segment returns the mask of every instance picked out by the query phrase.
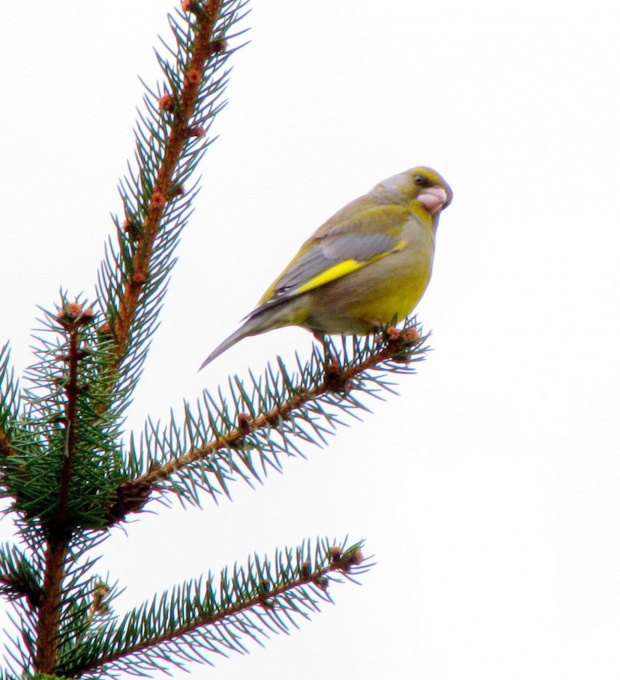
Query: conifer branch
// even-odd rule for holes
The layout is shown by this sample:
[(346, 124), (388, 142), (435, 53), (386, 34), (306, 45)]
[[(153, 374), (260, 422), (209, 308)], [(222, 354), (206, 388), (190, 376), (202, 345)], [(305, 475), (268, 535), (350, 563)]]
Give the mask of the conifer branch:
[(37, 630), (37, 654), (36, 667), (43, 673), (53, 673), (56, 664), (59, 640), (59, 629), (61, 616), (62, 586), (65, 575), (66, 560), (69, 550), (68, 544), (72, 533), (67, 525), (71, 487), (73, 480), (74, 462), (81, 433), (78, 420), (78, 402), (80, 391), (86, 387), (79, 383), (80, 363), (87, 355), (82, 348), (82, 328), (93, 321), (94, 315), (91, 309), (83, 310), (80, 304), (73, 303), (65, 305), (56, 320), (66, 335), (67, 354), (59, 356), (58, 361), (67, 363), (66, 376), (61, 383), (65, 394), (65, 410), (62, 422), (64, 426), (64, 450), (61, 459), (56, 515), (52, 526), (48, 528), (48, 541), (45, 556), (45, 571), (41, 597)]
[[(336, 408), (351, 414), (359, 408), (368, 410), (355, 396), (356, 392), (378, 394), (378, 390), (391, 389), (390, 384), (372, 372), (375, 368), (387, 373), (415, 371), (414, 365), (423, 359), (427, 350), (413, 320), (407, 320), (403, 332), (391, 327), (383, 334), (366, 338), (350, 338), (351, 347), (347, 350), (346, 339), (340, 352), (332, 342), (330, 346), (331, 362), (327, 364), (316, 348), (310, 361), (305, 366), (299, 365), (299, 374), (292, 378), (281, 359), (277, 371), (269, 366), (262, 381), (252, 378), (253, 386), (249, 391), (237, 377), (231, 382), (229, 399), (220, 393), (218, 400), (205, 391), (202, 408), (194, 411), (186, 404), (184, 425), (177, 425), (173, 417), (169, 427), (161, 431), (151, 424), (143, 435), (140, 453), (132, 445), (129, 464), (136, 470), (147, 465), (149, 470), (122, 484), (117, 491), (117, 500), (109, 509), (110, 524), (123, 520), (129, 513), (141, 510), (155, 490), (164, 495), (170, 491), (192, 504), (200, 505), (200, 491), (205, 491), (215, 498), (222, 492), (229, 496), (228, 482), (237, 477), (251, 484), (252, 478), (260, 481), (268, 467), (281, 470), (278, 454), (302, 455), (295, 440), (322, 444), (335, 425), (341, 422), (329, 408)], [(252, 459), (252, 451), (258, 452), (263, 474)]]
[(24, 597), (30, 610), (36, 609), (39, 604), (42, 592), (40, 579), (26, 555), (15, 546), (7, 544), (0, 546), (0, 595), (4, 596), (11, 601), (16, 601)]
[(98, 337), (94, 314), (90, 308), (85, 310), (79, 302), (69, 303), (63, 294), (60, 309), (45, 315), (44, 321), (47, 337), (39, 337), (40, 346), (34, 351), (41, 360), (28, 369), (30, 386), (22, 392), (24, 409), (12, 423), (14, 454), (3, 460), (4, 483), (0, 492), (12, 501), (10, 508), (24, 520), (24, 529), (31, 537), (38, 536), (33, 552), (46, 549), (49, 537), (56, 536), (68, 541), (77, 529), (101, 529), (104, 525), (104, 508), (109, 506), (111, 495), (124, 476), (118, 449), (121, 423), (114, 413), (99, 413), (98, 406), (109, 392), (111, 354), (104, 345), (97, 349)]
[(67, 355), (60, 357), (60, 361), (66, 361), (67, 365), (66, 377), (63, 386), (66, 395), (64, 421), (65, 435), (65, 449), (60, 472), (59, 496), (57, 513), (53, 535), (65, 539), (70, 490), (73, 474), (73, 468), (79, 434), (78, 429), (78, 393), (87, 386), (78, 384), (80, 360), (85, 357), (84, 351), (81, 346), (81, 328), (92, 321), (94, 316), (92, 309), (83, 310), (79, 304), (72, 303), (65, 306), (58, 318), (58, 322), (64, 330), (67, 337)]
[[(307, 404), (318, 401), (327, 394), (345, 394), (353, 388), (352, 381), (368, 370), (375, 368), (386, 361), (401, 356), (406, 347), (397, 331), (385, 347), (377, 350), (358, 363), (353, 363), (345, 368), (338, 363), (327, 364), (324, 380), (308, 390), (299, 386), (292, 386), (290, 396), (273, 408), (254, 417), (238, 413), (238, 426), (225, 433), (221, 433), (218, 437), (199, 448), (192, 450), (137, 479), (137, 483), (155, 484), (169, 477), (183, 468), (218, 452), (238, 448), (249, 433), (258, 433), (263, 430), (277, 428), (280, 423), (291, 418), (294, 411), (299, 411)], [(283, 363), (279, 362), (280, 369), (285, 371)]]
[(154, 182), (143, 212), (144, 216), (139, 228), (134, 224), (127, 224), (127, 228), (133, 230), (135, 236), (131, 268), (133, 274), (126, 282), (118, 308), (119, 312), (114, 321), (115, 353), (119, 363), (125, 355), (131, 330), (135, 320), (138, 301), (151, 268), (155, 238), (162, 227), (165, 204), (182, 193), (182, 186), (173, 186), (173, 179), (179, 163), (184, 146), (190, 137), (201, 133), (190, 128), (190, 122), (195, 110), (207, 60), (218, 51), (213, 39), (214, 26), (221, 8), (222, 0), (208, 0), (195, 15), (193, 45), (180, 92), (160, 98), (160, 109), (171, 112), (171, 120), (168, 125), (166, 137), (161, 140), (161, 157)]
[(171, 664), (183, 668), (186, 662), (194, 660), (211, 663), (210, 656), (234, 651), (248, 653), (244, 638), (252, 639), (258, 643), (270, 633), (287, 632), (289, 625), (297, 626), (296, 618), (309, 618), (310, 613), (319, 611), (320, 601), (331, 602), (328, 590), (330, 583), (338, 580), (338, 574), (350, 580), (369, 569), (362, 555), (360, 543), (347, 547), (324, 540), (318, 543), (313, 551), (309, 541), (294, 550), (277, 551), (273, 562), (255, 556), (249, 559), (246, 569), (236, 566), (230, 575), (227, 569), (223, 570), (218, 581), (210, 574), (205, 581), (190, 581), (167, 592), (127, 614), (120, 622), (113, 620), (102, 626), (90, 637), (66, 656), (56, 672), (68, 677), (99, 678), (120, 670), (140, 669), (143, 674), (156, 669), (165, 670)]
[(11, 443), (10, 427), (11, 423), (15, 421), (19, 412), (19, 384), (14, 378), (13, 370), (10, 364), (10, 352), (8, 342), (0, 350), (0, 459), (12, 455), (14, 452)]
[[(247, 0), (207, 0), (182, 3), (183, 12), (169, 19), (175, 42), (173, 47), (164, 44), (165, 54), (156, 54), (165, 78), (155, 89), (148, 88), (136, 130), (136, 167), (129, 166), (129, 175), (122, 180), (119, 188), (125, 219), (115, 219), (118, 243), (117, 248), (109, 241), (98, 279), (97, 294), (99, 307), (105, 320), (100, 326), (101, 338), (112, 341), (113, 360), (110, 369), (115, 376), (115, 383), (108, 399), (126, 405), (140, 373), (163, 300), (170, 271), (174, 263), (173, 252), (190, 213), (192, 201), (197, 192), (197, 183), (186, 185), (211, 141), (207, 136), (212, 120), (225, 104), (220, 99), (227, 81), (228, 71), (220, 72), (229, 57), (237, 48), (228, 48), (229, 28), (242, 17), (241, 10)], [(100, 412), (112, 407), (111, 403), (101, 402)]]

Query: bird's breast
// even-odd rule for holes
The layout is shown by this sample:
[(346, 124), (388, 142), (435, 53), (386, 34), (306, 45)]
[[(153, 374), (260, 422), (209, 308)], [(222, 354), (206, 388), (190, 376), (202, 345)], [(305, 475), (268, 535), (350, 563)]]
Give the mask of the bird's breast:
[(318, 331), (332, 334), (343, 333), (368, 333), (378, 324), (390, 324), (396, 316), (398, 322), (410, 314), (420, 300), (430, 280), (434, 248), (433, 239), (425, 239), (416, 234), (415, 241), (404, 248), (377, 260), (360, 269), (315, 290), (309, 298), (310, 310), (308, 325)]

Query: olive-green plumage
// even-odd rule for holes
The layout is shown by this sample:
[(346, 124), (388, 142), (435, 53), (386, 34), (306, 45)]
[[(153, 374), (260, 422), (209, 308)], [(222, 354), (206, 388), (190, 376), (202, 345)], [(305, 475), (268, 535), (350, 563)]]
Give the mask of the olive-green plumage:
[(417, 167), (384, 180), (365, 195), (349, 203), (326, 222), (304, 243), (296, 256), (268, 289), (240, 328), (216, 348), (202, 364), (201, 369), (241, 339), (287, 325), (299, 325), (317, 334), (366, 334), (387, 323), (405, 318), (419, 302), (430, 280), (439, 214), (452, 200), (452, 190), (437, 172), (425, 167)]

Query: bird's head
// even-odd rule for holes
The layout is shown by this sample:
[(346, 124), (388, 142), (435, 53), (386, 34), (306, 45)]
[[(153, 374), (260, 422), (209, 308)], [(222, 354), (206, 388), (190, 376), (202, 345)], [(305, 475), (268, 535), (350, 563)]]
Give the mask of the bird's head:
[(408, 204), (415, 200), (432, 215), (436, 215), (450, 204), (452, 197), (452, 191), (446, 181), (435, 171), (428, 167), (420, 166), (391, 177), (380, 183), (375, 189), (391, 202), (402, 204)]

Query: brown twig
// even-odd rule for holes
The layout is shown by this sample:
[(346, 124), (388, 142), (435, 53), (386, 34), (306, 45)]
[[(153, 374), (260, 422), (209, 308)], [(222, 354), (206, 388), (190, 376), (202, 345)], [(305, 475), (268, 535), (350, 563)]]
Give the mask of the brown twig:
[(170, 101), (168, 94), (164, 105), (160, 100), (160, 108), (170, 111), (173, 117), (171, 128), (165, 144), (165, 149), (146, 211), (146, 215), (140, 231), (137, 235), (132, 263), (132, 276), (128, 279), (118, 306), (118, 313), (114, 322), (114, 334), (116, 341), (116, 370), (125, 356), (141, 293), (148, 278), (155, 239), (161, 227), (161, 220), (167, 202), (179, 193), (173, 185), (172, 179), (188, 137), (196, 136), (196, 132), (188, 124), (194, 112), (206, 64), (210, 57), (219, 52), (218, 44), (213, 39), (214, 26), (221, 9), (222, 0), (207, 0), (207, 3), (195, 3), (200, 11), (195, 12), (197, 30), (191, 59), (185, 74), (183, 85), (177, 103)]
[(59, 625), (61, 608), (62, 582), (64, 574), (65, 561), (68, 551), (67, 542), (61, 537), (52, 537), (48, 544), (45, 556), (45, 570), (37, 629), (37, 650), (35, 664), (39, 672), (52, 675), (57, 662)]
[(77, 436), (78, 366), (83, 354), (80, 347), (81, 328), (93, 319), (92, 310), (83, 311), (80, 304), (70, 303), (61, 311), (57, 319), (68, 337), (68, 351), (66, 356), (59, 357), (61, 361), (67, 361), (67, 376), (64, 389), (66, 394), (65, 413), (65, 447), (60, 474), (58, 502), (54, 526), (50, 529), (45, 558), (45, 572), (40, 604), (37, 631), (37, 669), (42, 673), (53, 674), (57, 658), (58, 646), (58, 632), (60, 623), (62, 584), (65, 572), (65, 559), (68, 552), (68, 544), (70, 537), (67, 527), (68, 510)]

